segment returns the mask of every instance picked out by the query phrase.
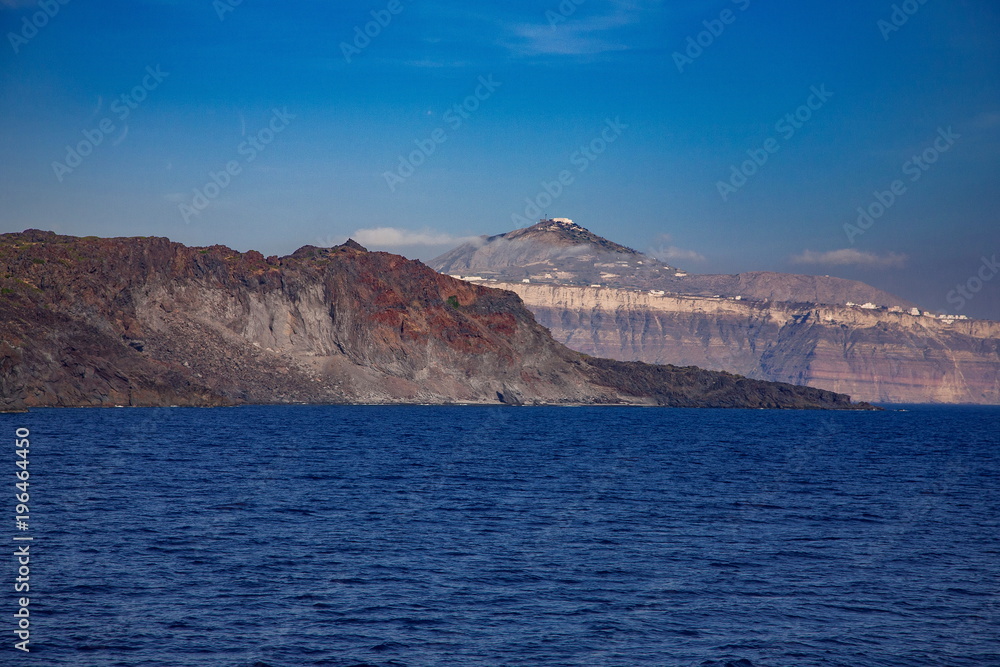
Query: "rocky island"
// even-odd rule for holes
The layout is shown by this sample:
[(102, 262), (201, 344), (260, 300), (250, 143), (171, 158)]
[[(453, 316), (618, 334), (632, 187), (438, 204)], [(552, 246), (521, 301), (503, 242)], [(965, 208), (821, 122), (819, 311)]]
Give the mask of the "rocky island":
[(81, 238), (29, 230), (0, 237), (0, 409), (9, 411), (42, 406), (209, 406), (248, 403), (436, 403), (641, 405), (767, 408), (866, 408), (842, 394), (694, 368), (596, 359), (556, 342), (514, 293), (459, 280), (397, 255), (369, 251), (351, 241), (333, 248), (304, 247), (284, 258), (222, 247), (191, 248), (162, 238)]

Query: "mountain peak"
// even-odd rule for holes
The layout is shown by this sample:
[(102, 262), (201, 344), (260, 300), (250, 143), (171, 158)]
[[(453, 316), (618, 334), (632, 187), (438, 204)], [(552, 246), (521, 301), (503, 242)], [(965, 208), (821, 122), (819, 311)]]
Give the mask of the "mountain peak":
[(550, 245), (563, 246), (583, 246), (580, 250), (587, 250), (586, 246), (591, 246), (593, 250), (602, 253), (610, 252), (634, 255), (639, 253), (632, 249), (616, 243), (597, 235), (568, 218), (553, 218), (541, 220), (534, 225), (489, 238), (487, 242), (491, 242), (495, 239), (504, 239), (509, 241), (519, 239), (537, 241)]
[(567, 218), (553, 218), (551, 219), (543, 219), (531, 228), (540, 228), (550, 230), (568, 230), (573, 231), (578, 230), (589, 231), (571, 220)]
[(653, 254), (647, 255), (599, 236), (567, 218), (546, 218), (530, 226), (464, 244), (430, 261), (429, 265), (437, 271), (453, 275), (475, 276), (501, 282), (524, 282), (576, 286), (606, 287), (710, 297), (737, 297), (751, 299), (808, 303), (835, 304), (871, 302), (881, 306), (913, 307), (908, 301), (863, 283), (836, 278), (762, 272), (753, 272), (731, 275), (689, 274), (671, 266)]
[(368, 252), (368, 249), (363, 246), (351, 238), (348, 238), (344, 243), (336, 247), (343, 248), (347, 248), (355, 250), (362, 252)]
[(443, 273), (460, 275), (472, 272), (484, 277), (510, 279), (520, 281), (525, 279), (562, 280), (575, 284), (591, 284), (600, 278), (603, 269), (610, 267), (618, 268), (619, 264), (640, 265), (658, 263), (640, 252), (597, 235), (568, 218), (546, 218), (531, 226), (492, 236), (482, 238), (478, 242), (466, 243), (432, 260), (430, 266)]

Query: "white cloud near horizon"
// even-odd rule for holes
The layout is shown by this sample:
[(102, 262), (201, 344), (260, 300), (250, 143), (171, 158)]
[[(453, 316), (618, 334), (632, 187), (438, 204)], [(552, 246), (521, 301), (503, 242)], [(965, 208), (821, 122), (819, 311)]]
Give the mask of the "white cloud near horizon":
[(885, 255), (878, 255), (877, 253), (861, 251), (853, 248), (847, 248), (830, 251), (820, 252), (805, 250), (801, 253), (790, 258), (793, 263), (804, 264), (843, 266), (850, 265), (863, 266), (877, 268), (900, 268), (904, 267), (908, 258), (905, 254), (891, 252)]

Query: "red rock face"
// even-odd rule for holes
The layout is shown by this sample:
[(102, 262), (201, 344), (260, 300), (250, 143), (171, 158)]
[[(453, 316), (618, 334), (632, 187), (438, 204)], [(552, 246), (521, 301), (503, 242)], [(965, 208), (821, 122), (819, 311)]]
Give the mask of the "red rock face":
[[(211, 405), (250, 402), (485, 402), (671, 403), (667, 370), (655, 377), (663, 385), (654, 392), (633, 390), (627, 365), (596, 366), (554, 341), (513, 293), (474, 285), (435, 273), (421, 263), (386, 253), (371, 253), (351, 244), (331, 249), (305, 247), (286, 257), (264, 257), (255, 250), (243, 254), (226, 247), (190, 248), (161, 238), (82, 239), (32, 231), (0, 236), (0, 335), (0, 368), (5, 369), (0, 407), (59, 405)], [(846, 397), (781, 391), (756, 383), (751, 392), (791, 396), (782, 407), (847, 407)], [(694, 401), (687, 389), (680, 401)]]

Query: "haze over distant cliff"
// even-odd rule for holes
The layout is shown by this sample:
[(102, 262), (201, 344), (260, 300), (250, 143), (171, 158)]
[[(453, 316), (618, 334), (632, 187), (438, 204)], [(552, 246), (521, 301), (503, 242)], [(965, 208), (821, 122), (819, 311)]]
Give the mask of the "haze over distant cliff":
[(241, 253), (226, 247), (189, 248), (162, 238), (77, 238), (30, 230), (0, 238), (0, 410), (39, 406), (145, 405), (214, 405), (244, 403), (400, 403), (615, 404), (737, 407), (851, 407), (848, 397), (814, 389), (757, 381), (719, 372), (592, 359), (557, 344), (512, 292), (486, 288), (438, 274), (421, 263), (386, 253), (371, 253), (352, 241), (330, 250), (307, 246), (286, 257), (265, 257), (254, 251)]
[[(669, 267), (652, 257), (599, 238), (571, 222), (550, 221), (462, 246), (430, 262), (435, 268), (461, 274), (472, 281), (515, 291), (557, 340), (580, 352), (614, 359), (701, 366), (768, 380), (797, 383), (847, 393), (861, 400), (894, 403), (1000, 403), (1000, 322), (934, 317), (891, 294), (862, 283), (837, 278), (761, 272), (727, 275), (694, 275)], [(516, 243), (516, 254), (507, 248)]]

